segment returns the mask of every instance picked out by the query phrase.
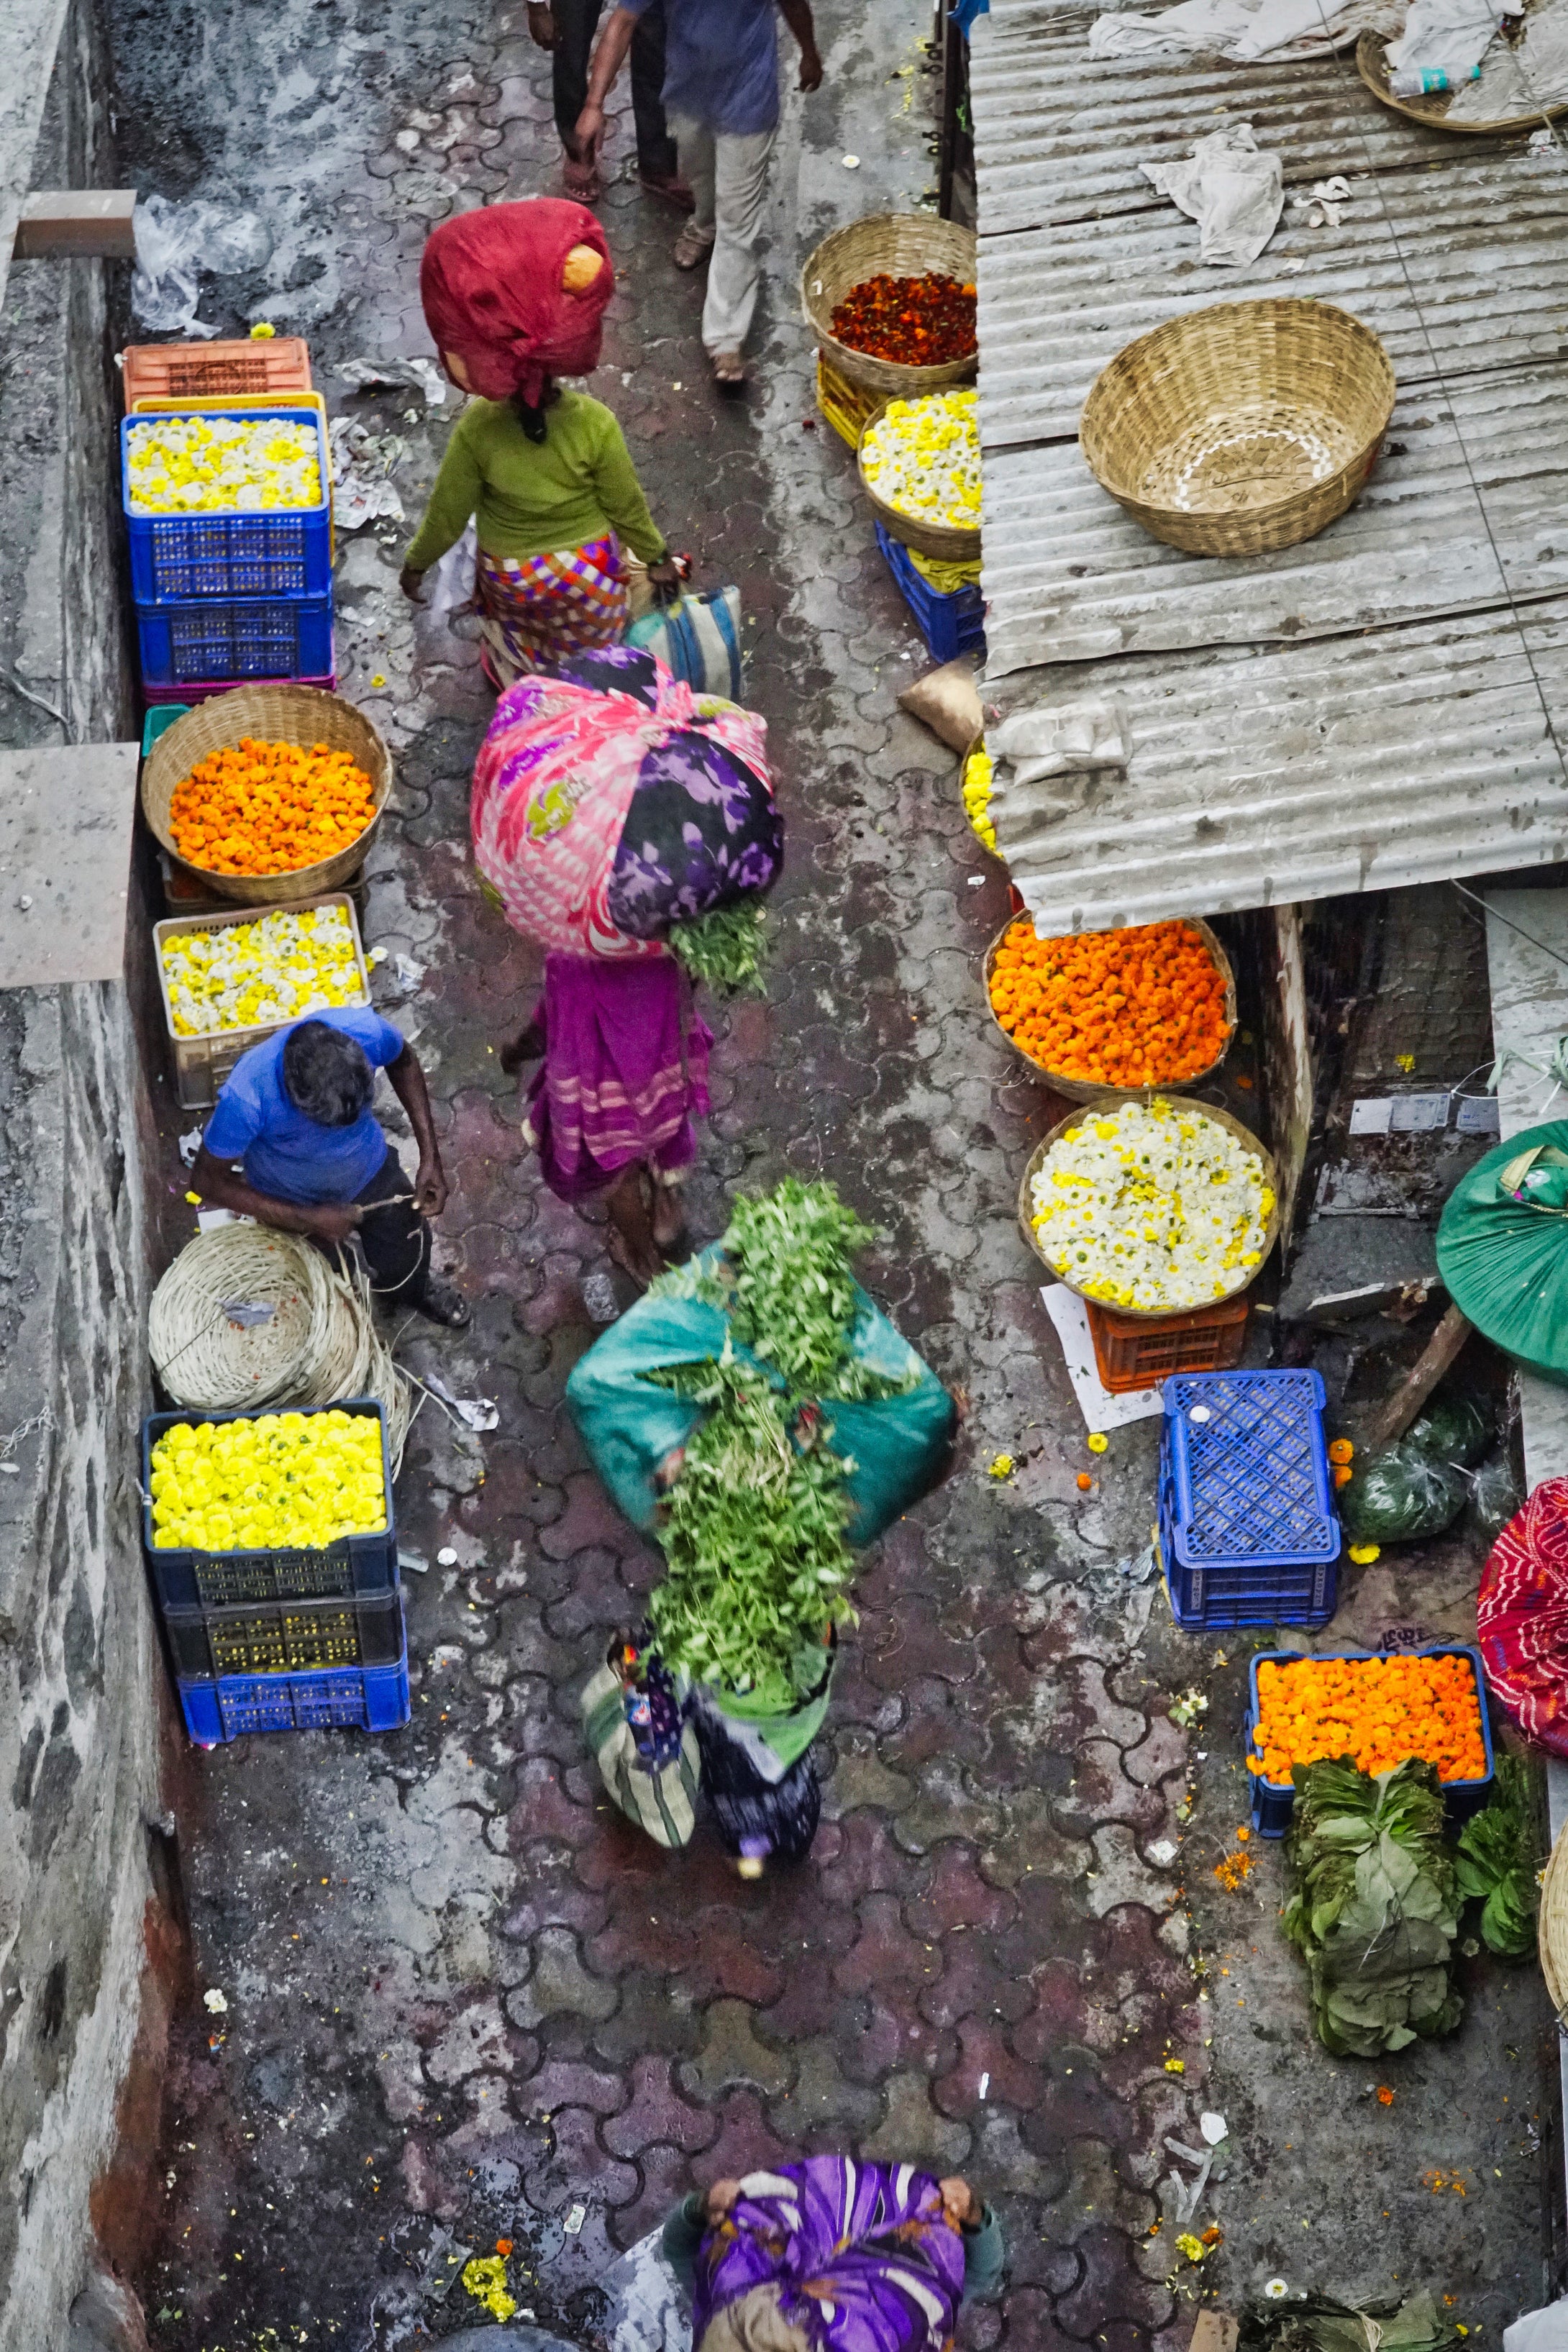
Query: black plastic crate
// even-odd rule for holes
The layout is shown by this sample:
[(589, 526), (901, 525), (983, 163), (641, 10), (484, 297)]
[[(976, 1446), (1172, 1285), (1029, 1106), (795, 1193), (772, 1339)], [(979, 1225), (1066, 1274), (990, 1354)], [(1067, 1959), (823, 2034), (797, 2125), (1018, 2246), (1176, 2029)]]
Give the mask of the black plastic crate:
[(371, 1596), (395, 1591), (398, 1586), (397, 1543), (383, 1409), (375, 1399), (356, 1399), (333, 1407), (207, 1412), (190, 1409), (149, 1414), (142, 1425), (142, 1477), (143, 1496), (150, 1496), (152, 1451), (167, 1429), (175, 1425), (273, 1418), (286, 1411), (301, 1410), (310, 1418), (318, 1411), (341, 1410), (352, 1415), (374, 1417), (381, 1425), (386, 1530), (344, 1538), (329, 1546), (208, 1552), (155, 1547), (150, 1499), (143, 1502), (143, 1544), (163, 1611), (225, 1607), (247, 1602)]
[(402, 1593), (395, 1591), (374, 1596), (321, 1601), (290, 1601), (195, 1611), (168, 1610), (163, 1614), (177, 1678), (182, 1682), (274, 1674), (319, 1674), (351, 1666), (364, 1668), (396, 1665), (403, 1653)]

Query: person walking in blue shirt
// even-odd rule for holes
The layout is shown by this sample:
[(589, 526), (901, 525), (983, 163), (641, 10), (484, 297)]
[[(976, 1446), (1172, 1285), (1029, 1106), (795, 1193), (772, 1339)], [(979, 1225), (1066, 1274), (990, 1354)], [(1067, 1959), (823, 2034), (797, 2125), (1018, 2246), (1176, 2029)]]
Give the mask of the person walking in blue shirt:
[[(780, 119), (777, 16), (782, 14), (800, 47), (799, 87), (815, 91), (824, 79), (809, 0), (662, 0), (666, 20), (665, 110), (678, 147), (681, 175), (692, 191), (696, 205), (673, 250), (679, 267), (710, 265), (701, 333), (718, 384), (733, 390), (744, 383), (743, 345), (752, 320), (760, 279), (758, 255), (768, 168)], [(620, 0), (599, 41), (590, 74), (587, 99), (575, 126), (579, 156), (594, 158), (605, 133), (605, 104), (641, 22), (656, 0)]]
[[(332, 1248), (358, 1241), (375, 1292), (454, 1328), (468, 1324), (470, 1307), (455, 1286), (432, 1272), (429, 1221), (444, 1209), (447, 1193), (422, 1065), (397, 1028), (368, 1008), (330, 1010), (285, 1027), (240, 1056), (219, 1095), (195, 1160), (191, 1185), (205, 1202)], [(384, 1069), (407, 1115), (420, 1154), (412, 1188), (371, 1108), (376, 1069)]]

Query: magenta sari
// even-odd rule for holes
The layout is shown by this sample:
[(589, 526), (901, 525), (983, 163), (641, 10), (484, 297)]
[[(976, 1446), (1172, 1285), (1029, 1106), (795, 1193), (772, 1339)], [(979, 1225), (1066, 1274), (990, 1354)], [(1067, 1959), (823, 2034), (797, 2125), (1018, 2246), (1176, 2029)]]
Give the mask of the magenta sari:
[(691, 1011), (689, 986), (679, 963), (667, 950), (627, 961), (553, 952), (546, 958), (543, 995), (533, 1018), (545, 1034), (545, 1059), (530, 1086), (525, 1135), (538, 1149), (544, 1180), (559, 1197), (574, 1203), (605, 1190), (628, 1163), (646, 1160), (657, 1177), (672, 1177), (696, 1156), (693, 1120), (709, 1113), (707, 1070), (712, 1034)]

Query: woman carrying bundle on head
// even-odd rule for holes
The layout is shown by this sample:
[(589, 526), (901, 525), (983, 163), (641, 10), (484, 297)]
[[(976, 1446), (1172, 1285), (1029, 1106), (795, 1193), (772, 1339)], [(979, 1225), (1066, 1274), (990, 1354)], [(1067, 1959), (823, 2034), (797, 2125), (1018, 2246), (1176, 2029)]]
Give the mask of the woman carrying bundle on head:
[(574, 653), (617, 643), (630, 620), (626, 548), (645, 564), (655, 589), (675, 589), (679, 574), (652, 519), (616, 416), (603, 403), (555, 383), (557, 374), (585, 375), (599, 363), (604, 312), (615, 285), (604, 231), (585, 206), (542, 197), (459, 215), (437, 227), (426, 247), (419, 280), (426, 318), (447, 376), (471, 398), (452, 433), (423, 522), (406, 552), (400, 585), (414, 603), (424, 603), (423, 573), (459, 540), (472, 517), (479, 548), (475, 589), (487, 673), (499, 688)]

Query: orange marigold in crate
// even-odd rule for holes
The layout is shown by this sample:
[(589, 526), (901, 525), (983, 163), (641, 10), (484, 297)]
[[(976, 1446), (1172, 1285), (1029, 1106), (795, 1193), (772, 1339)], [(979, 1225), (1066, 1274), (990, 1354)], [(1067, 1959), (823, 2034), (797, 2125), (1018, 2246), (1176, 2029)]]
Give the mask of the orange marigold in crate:
[(1294, 1766), (1348, 1756), (1369, 1776), (1388, 1770), (1412, 1757), (1432, 1763), (1441, 1781), (1483, 1780), (1488, 1769), (1479, 1699), (1470, 1662), (1462, 1656), (1396, 1654), (1384, 1657), (1303, 1659), (1289, 1664), (1260, 1663), (1258, 1669), (1258, 1718), (1248, 1764), (1271, 1783), (1288, 1784)]

